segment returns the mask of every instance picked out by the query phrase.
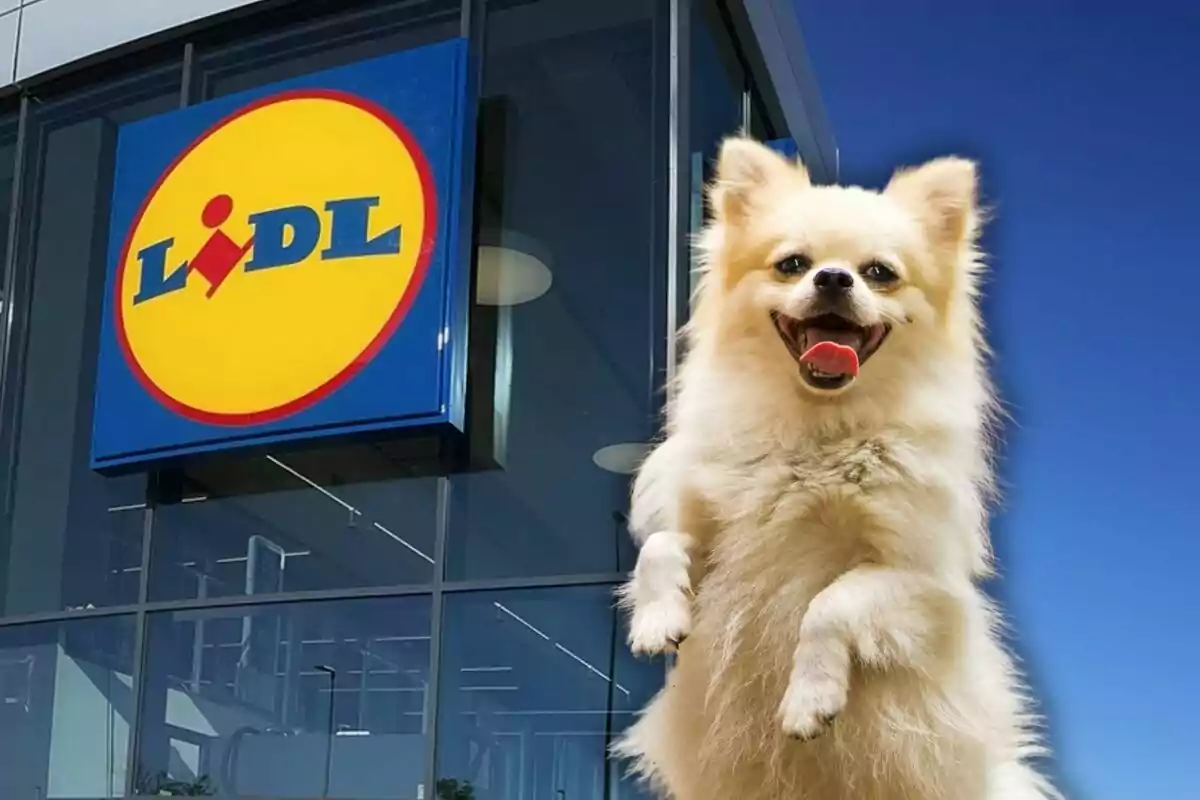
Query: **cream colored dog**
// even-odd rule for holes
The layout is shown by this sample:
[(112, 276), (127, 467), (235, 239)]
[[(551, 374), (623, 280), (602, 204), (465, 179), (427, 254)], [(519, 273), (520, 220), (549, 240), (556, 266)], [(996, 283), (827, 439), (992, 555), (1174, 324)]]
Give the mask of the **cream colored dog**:
[(699, 243), (705, 267), (666, 438), (649, 456), (635, 483), (631, 522), (642, 551), (622, 598), (631, 611), (631, 647), (639, 653), (660, 653), (683, 641), (667, 686), (617, 746), (664, 795), (680, 800), (1039, 800), (1060, 796), (1028, 763), (1039, 751), (1016, 668), (998, 639), (999, 615), (975, 583), (990, 572), (986, 503), (991, 491), (989, 428), (994, 410), (976, 301), (977, 173), (972, 162), (947, 157), (895, 175), (884, 191), (812, 186), (805, 168), (746, 138), (724, 143), (711, 196), (715, 214)]

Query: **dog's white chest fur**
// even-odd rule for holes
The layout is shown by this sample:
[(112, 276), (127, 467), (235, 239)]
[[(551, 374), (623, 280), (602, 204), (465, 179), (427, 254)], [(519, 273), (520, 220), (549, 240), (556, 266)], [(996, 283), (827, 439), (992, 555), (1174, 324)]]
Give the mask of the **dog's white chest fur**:
[[(967, 575), (985, 557), (974, 535), (984, 522), (969, 471), (937, 468), (952, 456), (930, 435), (923, 443), (888, 431), (872, 434), (805, 440), (785, 449), (726, 460), (701, 456), (689, 478), (714, 522), (707, 577), (727, 571), (743, 573), (770, 593), (766, 574), (776, 575), (781, 587), (811, 572), (818, 589), (858, 563), (900, 560), (932, 570), (957, 570)], [(948, 549), (947, 541), (959, 543)]]
[[(747, 462), (695, 470), (695, 486), (715, 517), (715, 527), (701, 585), (697, 587), (697, 608), (700, 613), (712, 606), (746, 605), (756, 608), (721, 608), (718, 614), (762, 615), (778, 607), (791, 616), (802, 614), (813, 594), (869, 554), (868, 524), (871, 517), (872, 495), (898, 485), (902, 468), (888, 453), (888, 448), (879, 438), (828, 443), (809, 443), (791, 452), (762, 455)], [(794, 645), (793, 631), (779, 631), (789, 649)]]

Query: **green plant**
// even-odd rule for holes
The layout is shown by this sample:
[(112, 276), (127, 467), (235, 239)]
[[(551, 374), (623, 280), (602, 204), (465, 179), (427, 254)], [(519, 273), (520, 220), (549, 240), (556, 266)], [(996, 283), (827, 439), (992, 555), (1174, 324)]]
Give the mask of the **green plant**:
[(457, 779), (440, 779), (436, 785), (436, 796), (438, 800), (474, 800), (474, 791), (473, 787), (469, 781), (464, 781), (460, 783)]
[(134, 785), (134, 793), (139, 796), (162, 797), (215, 796), (217, 792), (208, 776), (200, 776), (194, 781), (183, 781), (171, 779), (165, 771), (160, 771), (151, 775), (139, 766)]

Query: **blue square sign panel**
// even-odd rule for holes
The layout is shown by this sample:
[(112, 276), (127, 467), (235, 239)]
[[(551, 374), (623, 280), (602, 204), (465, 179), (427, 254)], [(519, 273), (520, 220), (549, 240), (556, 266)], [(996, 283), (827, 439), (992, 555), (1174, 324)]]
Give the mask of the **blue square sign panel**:
[(119, 130), (110, 227), (106, 293), (99, 347), (91, 456), (94, 469), (126, 469), (197, 453), (403, 427), (462, 426), (474, 113), (465, 40), (457, 39), (279, 83), (125, 125)]

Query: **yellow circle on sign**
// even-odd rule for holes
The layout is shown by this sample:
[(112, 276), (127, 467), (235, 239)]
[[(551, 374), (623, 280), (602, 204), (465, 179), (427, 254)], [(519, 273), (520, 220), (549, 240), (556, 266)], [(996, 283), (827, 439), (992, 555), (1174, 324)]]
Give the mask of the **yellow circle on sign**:
[[(198, 138), (161, 176), (131, 228), (117, 271), (117, 330), (128, 364), (146, 389), (164, 405), (187, 418), (212, 424), (249, 425), (270, 422), (311, 406), (353, 377), (387, 341), (414, 300), (433, 249), (436, 199), (430, 170), (412, 135), (383, 109), (351, 94), (324, 91), (283, 93), (260, 100), (227, 117)], [(268, 223), (272, 219), (300, 220), (304, 225)], [(333, 240), (334, 220), (340, 213), (338, 241)]]

